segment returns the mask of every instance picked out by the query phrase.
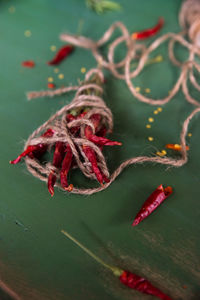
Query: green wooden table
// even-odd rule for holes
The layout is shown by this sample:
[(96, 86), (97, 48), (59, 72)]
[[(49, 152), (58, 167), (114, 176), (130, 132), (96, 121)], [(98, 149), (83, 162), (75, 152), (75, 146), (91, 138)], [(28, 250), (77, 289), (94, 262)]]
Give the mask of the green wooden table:
[[(52, 76), (57, 86), (73, 84), (85, 77), (80, 68), (84, 67), (88, 70), (96, 65), (90, 52), (77, 48), (71, 57), (59, 66), (59, 73), (54, 73), (54, 68), (45, 64), (55, 54), (53, 45), (58, 48), (63, 44), (59, 39), (59, 33), (67, 31), (75, 34), (81, 18), (84, 22), (82, 34), (97, 40), (115, 20), (123, 21), (130, 31), (139, 30), (154, 25), (159, 16), (163, 16), (166, 22), (162, 34), (169, 31), (180, 32), (177, 15), (182, 1), (167, 0), (118, 1), (124, 6), (122, 12), (112, 12), (99, 16), (86, 8), (84, 1), (78, 0), (41, 1), (37, 0), (24, 1), (2, 0), (0, 6), (1, 67), (0, 71), (1, 97), (0, 115), (1, 129), (1, 152), (0, 243), (0, 280), (23, 299), (53, 299), (57, 300), (68, 299), (106, 300), (123, 299), (155, 299), (121, 286), (118, 280), (96, 263), (60, 233), (61, 228), (67, 230), (96, 253), (109, 263), (119, 265), (146, 277), (174, 299), (195, 300), (200, 299), (200, 272), (199, 268), (200, 250), (199, 236), (200, 232), (199, 171), (199, 118), (195, 117), (189, 129), (192, 134), (187, 140), (190, 146), (189, 161), (185, 166), (176, 169), (158, 165), (147, 164), (128, 167), (106, 191), (90, 196), (70, 195), (56, 189), (55, 196), (51, 198), (44, 183), (30, 175), (26, 169), (24, 163), (15, 166), (9, 165), (9, 160), (14, 159), (23, 148), (24, 142), (31, 133), (65, 103), (69, 103), (74, 95), (65, 95), (52, 99), (44, 98), (28, 102), (25, 95), (26, 91), (47, 89), (47, 78)], [(105, 100), (113, 112), (115, 127), (111, 138), (123, 142), (123, 146), (104, 150), (111, 171), (125, 159), (143, 154), (151, 155), (158, 150), (162, 150), (166, 143), (178, 143), (182, 123), (193, 107), (186, 102), (182, 93), (178, 93), (170, 103), (163, 107), (163, 111), (157, 115), (152, 114), (155, 108), (139, 102), (132, 97), (124, 82), (113, 78), (109, 73), (105, 72), (107, 80), (105, 95)], [(162, 63), (149, 66), (135, 82), (143, 90), (150, 88), (152, 96), (162, 97), (168, 93), (178, 75), (179, 70), (171, 66), (167, 58), (167, 48), (164, 44), (155, 54), (160, 54), (165, 58)], [(161, 183), (172, 186), (175, 192), (152, 216), (135, 228), (131, 227), (131, 223), (136, 213), (150, 193)], [(71, 174), (70, 181), (85, 187), (88, 183), (77, 170)], [(32, 69), (21, 68), (21, 61), (33, 59), (37, 65)], [(146, 125), (149, 117), (155, 117), (151, 129), (147, 129)], [(2, 289), (1, 299), (11, 299)], [(178, 54), (184, 58), (185, 52), (178, 47)], [(148, 139), (149, 135), (155, 138), (151, 143)], [(59, 79), (58, 74), (64, 74), (64, 79)], [(168, 155), (175, 155), (168, 151)]]

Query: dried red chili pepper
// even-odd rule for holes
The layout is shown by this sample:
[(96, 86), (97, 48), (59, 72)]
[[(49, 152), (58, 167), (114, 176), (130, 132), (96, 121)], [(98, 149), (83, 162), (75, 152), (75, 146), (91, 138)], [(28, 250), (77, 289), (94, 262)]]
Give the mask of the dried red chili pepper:
[(23, 67), (32, 68), (36, 65), (35, 64), (33, 60), (28, 60), (30, 61), (23, 61), (21, 64)]
[(72, 191), (73, 187), (73, 185), (71, 184), (69, 185), (67, 180), (67, 176), (71, 166), (73, 156), (71, 148), (68, 143), (65, 150), (65, 156), (62, 163), (62, 167), (60, 173), (60, 181), (62, 186), (65, 190)]
[(92, 132), (92, 130), (90, 126), (86, 126), (85, 131), (85, 135), (87, 139), (96, 144), (102, 146), (111, 146), (120, 145), (121, 147), (122, 143), (116, 141), (112, 141), (104, 137), (95, 135)]
[[(55, 149), (53, 157), (53, 166), (57, 168), (60, 168), (64, 157), (65, 151), (65, 147), (63, 142), (56, 142)], [(54, 187), (57, 177), (57, 176), (54, 170), (52, 170), (49, 174), (48, 178), (48, 182), (47, 183), (48, 189), (52, 197), (54, 194)]]
[(144, 203), (140, 210), (136, 216), (132, 224), (132, 226), (136, 226), (137, 225), (143, 220), (147, 217), (164, 201), (172, 192), (172, 188), (169, 186), (165, 188), (164, 189), (162, 185), (160, 185), (148, 198)]
[(86, 156), (91, 164), (92, 171), (93, 171), (96, 176), (97, 179), (101, 185), (103, 185), (104, 179), (105, 174), (104, 176), (103, 176), (97, 164), (97, 162), (96, 155), (94, 151), (91, 147), (83, 145), (83, 147), (82, 148)]
[(161, 28), (162, 28), (164, 24), (164, 20), (163, 18), (159, 18), (158, 22), (154, 27), (138, 32), (134, 32), (131, 37), (132, 37), (132, 39), (136, 40), (140, 40), (145, 39), (151, 37), (159, 32)]
[[(177, 151), (181, 151), (182, 148), (181, 145), (177, 144), (167, 144), (166, 143), (165, 148), (170, 149)], [(186, 150), (188, 151), (189, 150), (189, 146), (186, 146)]]
[(170, 300), (171, 298), (165, 294), (160, 290), (152, 285), (149, 281), (144, 278), (132, 273), (129, 271), (123, 271), (119, 278), (122, 283), (130, 288), (134, 289), (140, 292), (147, 294), (152, 295), (160, 299), (166, 300)]
[[(112, 141), (99, 134), (98, 136), (94, 134), (90, 126), (86, 126), (85, 129), (85, 135), (87, 139), (96, 144), (100, 146), (105, 146), (103, 145), (109, 146), (122, 145), (122, 143), (114, 141)], [(99, 122), (100, 124), (101, 116), (98, 114), (93, 114), (90, 118), (94, 126), (95, 132), (98, 130)], [(105, 129), (103, 133), (104, 135), (105, 131)]]
[(66, 45), (59, 49), (59, 50), (56, 54), (54, 58), (50, 61), (47, 63), (50, 65), (57, 65), (59, 64), (74, 51), (74, 46), (70, 45)]
[(25, 151), (24, 151), (14, 160), (10, 161), (10, 164), (16, 164), (20, 162), (22, 157), (24, 157), (28, 155), (30, 158), (34, 158), (34, 153), (39, 150), (40, 152), (42, 144), (38, 144), (36, 145), (31, 145), (27, 147)]
[(142, 293), (152, 295), (160, 299), (165, 300), (172, 300), (170, 297), (165, 294), (160, 290), (154, 286), (146, 279), (142, 277), (132, 273), (129, 271), (124, 270), (115, 266), (110, 265), (104, 262), (104, 261), (83, 245), (77, 240), (73, 237), (67, 232), (63, 230), (60, 231), (65, 235), (65, 236), (71, 240), (95, 260), (106, 268), (110, 270), (113, 274), (114, 275), (118, 277), (121, 283), (130, 288), (138, 291)]
[[(38, 158), (40, 157), (47, 151), (48, 145), (43, 143), (38, 143), (40, 144), (32, 145), (28, 146), (25, 151), (24, 151), (14, 160), (10, 161), (11, 164), (16, 164), (20, 162), (22, 157), (24, 157), (28, 156), (33, 159), (34, 158)], [(54, 130), (50, 129), (49, 129), (41, 136), (46, 137), (52, 137), (54, 133)]]

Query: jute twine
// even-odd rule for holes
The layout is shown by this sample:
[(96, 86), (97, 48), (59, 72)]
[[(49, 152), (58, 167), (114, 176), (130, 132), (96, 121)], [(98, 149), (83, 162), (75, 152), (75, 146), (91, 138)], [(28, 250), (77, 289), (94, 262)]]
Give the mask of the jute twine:
[[(90, 146), (95, 151), (99, 166), (105, 175), (109, 178), (109, 173), (104, 156), (99, 148), (93, 143), (87, 140), (83, 135), (78, 138), (72, 136), (69, 130), (72, 127), (76, 125), (82, 128), (86, 125), (93, 126), (89, 119), (92, 114), (97, 113), (101, 114), (108, 129), (111, 133), (113, 125), (112, 113), (103, 100), (102, 95), (103, 90), (97, 83), (89, 84), (88, 82), (91, 76), (94, 74), (99, 77), (102, 82), (104, 81), (103, 73), (98, 69), (92, 69), (86, 74), (84, 86), (74, 87), (77, 91), (72, 102), (59, 110), (47, 121), (31, 134), (26, 143), (24, 149), (29, 145), (34, 145), (40, 143), (45, 143), (53, 146), (58, 141), (68, 143), (72, 150), (77, 165), (85, 175), (90, 178), (95, 179), (94, 175), (91, 171), (91, 167), (90, 163), (85, 156), (82, 150), (82, 145)], [(183, 124), (180, 139), (180, 144), (182, 148), (180, 159), (174, 159), (167, 157), (156, 157), (140, 156), (129, 159), (120, 164), (118, 168), (114, 171), (110, 177), (110, 182), (98, 187), (89, 189), (73, 188), (72, 193), (88, 195), (101, 191), (107, 188), (126, 167), (133, 164), (141, 164), (145, 162), (150, 162), (177, 167), (184, 165), (187, 161), (186, 138), (189, 124), (191, 120), (200, 110), (200, 108), (196, 108), (187, 118)], [(47, 181), (49, 173), (52, 169), (58, 173), (54, 166), (50, 163), (43, 165), (37, 160), (26, 157), (25, 160), (28, 170), (36, 177), (43, 181)], [(90, 109), (86, 115), (81, 119), (66, 123), (66, 114), (70, 112), (70, 110), (82, 107), (89, 107)], [(48, 128), (52, 128), (56, 133), (52, 138), (38, 137), (42, 132), (47, 130)], [(94, 91), (94, 95), (86, 95), (82, 93), (90, 88)], [(95, 96), (95, 91), (98, 91), (99, 96)], [(61, 188), (62, 188), (57, 181), (56, 185)]]
[[(200, 73), (200, 66), (195, 59), (196, 55), (198, 58), (200, 55), (200, 0), (188, 0), (183, 2), (179, 15), (180, 23), (183, 28), (183, 31), (177, 34), (173, 33), (168, 33), (158, 38), (148, 47), (131, 39), (131, 35), (125, 25), (121, 22), (117, 22), (110, 26), (110, 27), (98, 41), (94, 41), (86, 37), (67, 34), (61, 34), (60, 39), (75, 46), (90, 50), (92, 53), (98, 64), (107, 69), (117, 78), (124, 80), (133, 96), (140, 101), (153, 105), (162, 105), (168, 103), (177, 93), (181, 88), (187, 101), (196, 106), (200, 106), (200, 103), (190, 95), (187, 85), (187, 80), (189, 79), (192, 85), (200, 92), (200, 86), (197, 82), (194, 74), (194, 70)], [(163, 42), (168, 42), (169, 58), (174, 65), (180, 67), (180, 73), (174, 85), (167, 96), (161, 99), (156, 99), (150, 98), (138, 92), (132, 80), (138, 76), (143, 71), (151, 53), (159, 47)], [(175, 56), (174, 49), (174, 45), (176, 42), (180, 44), (188, 50), (189, 54), (188, 59), (184, 62), (179, 61)], [(114, 59), (116, 48), (123, 42), (126, 44), (127, 50), (125, 58), (121, 61), (116, 63)], [(116, 29), (120, 29), (121, 33), (121, 36), (115, 39), (108, 47), (107, 57), (105, 58), (101, 55), (100, 50), (110, 39)], [(28, 99), (65, 92), (65, 89), (59, 89), (58, 91), (52, 92), (39, 92), (31, 93), (28, 95)], [(137, 68), (131, 72), (131, 62), (138, 57), (138, 50), (140, 53), (140, 57)], [(183, 37), (187, 34), (189, 35), (190, 42)]]
[[(193, 110), (183, 123), (180, 136), (181, 154), (180, 159), (154, 156), (153, 157), (143, 156), (134, 157), (125, 161), (114, 171), (110, 177), (110, 182), (106, 183), (102, 186), (90, 189), (82, 189), (74, 187), (72, 193), (89, 195), (106, 189), (127, 166), (146, 162), (150, 162), (177, 167), (184, 165), (187, 161), (186, 138), (189, 124), (192, 119), (200, 110), (200, 103), (189, 94), (187, 83), (188, 78), (194, 87), (200, 91), (200, 86), (197, 82), (194, 74), (194, 70), (200, 71), (200, 65), (195, 61), (195, 57), (200, 55), (199, 39), (200, 17), (200, 0), (188, 0), (183, 3), (180, 13), (180, 23), (184, 31), (178, 34), (168, 33), (158, 38), (148, 47), (145, 46), (132, 40), (130, 34), (122, 22), (115, 22), (104, 34), (97, 42), (83, 36), (75, 36), (67, 34), (62, 34), (60, 38), (64, 41), (76, 46), (90, 50), (98, 63), (102, 67), (109, 69), (114, 76), (125, 81), (132, 94), (140, 101), (153, 105), (162, 105), (168, 103), (176, 94), (181, 87), (187, 101), (198, 107)], [(98, 85), (94, 83), (90, 85), (88, 82), (92, 74), (96, 74), (102, 82), (104, 81), (103, 74), (100, 69), (92, 69), (86, 75), (84, 85), (61, 88), (54, 91), (48, 91), (32, 92), (28, 93), (28, 99), (46, 96), (54, 96), (73, 91), (77, 91), (72, 102), (61, 109), (57, 112), (46, 122), (35, 131), (29, 138), (25, 146), (41, 143), (55, 144), (58, 140), (69, 144), (72, 150), (77, 165), (86, 176), (93, 179), (96, 177), (91, 172), (91, 167), (90, 163), (85, 156), (82, 150), (82, 145), (88, 145), (95, 151), (98, 163), (105, 175), (109, 176), (108, 170), (105, 159), (100, 149), (96, 145), (85, 139), (84, 135), (78, 138), (73, 137), (70, 133), (70, 126), (79, 125), (82, 129), (86, 125), (93, 127), (93, 125), (88, 118), (94, 113), (101, 114), (107, 127), (111, 132), (113, 126), (112, 113), (106, 105), (102, 98), (102, 88)], [(161, 45), (164, 41), (169, 41), (169, 57), (172, 63), (181, 69), (180, 74), (174, 86), (168, 96), (162, 99), (152, 99), (138, 93), (132, 81), (132, 79), (139, 75), (144, 68), (150, 54)], [(58, 172), (49, 162), (44, 166), (37, 161), (26, 157), (25, 160), (28, 170), (35, 176), (46, 182), (51, 169)], [(79, 107), (89, 107), (91, 108), (84, 118), (67, 124), (66, 121), (66, 113), (72, 109), (76, 109)], [(178, 61), (174, 53), (174, 44), (177, 42), (189, 50), (189, 56), (187, 61), (183, 62)], [(128, 50), (125, 57), (121, 62), (114, 63), (114, 56), (116, 47), (124, 41)], [(121, 31), (122, 35), (114, 40), (108, 47), (107, 59), (100, 54), (100, 48), (109, 41), (113, 33), (118, 27)], [(40, 133), (49, 128), (56, 130), (56, 134), (51, 138), (37, 137)], [(138, 58), (138, 50), (140, 53), (140, 57), (136, 70), (130, 71), (132, 59)], [(94, 89), (94, 95), (84, 95), (83, 92), (89, 89)], [(183, 37), (188, 34), (190, 42)], [(98, 96), (95, 95), (95, 91), (98, 91)], [(55, 184), (60, 187), (59, 183)]]

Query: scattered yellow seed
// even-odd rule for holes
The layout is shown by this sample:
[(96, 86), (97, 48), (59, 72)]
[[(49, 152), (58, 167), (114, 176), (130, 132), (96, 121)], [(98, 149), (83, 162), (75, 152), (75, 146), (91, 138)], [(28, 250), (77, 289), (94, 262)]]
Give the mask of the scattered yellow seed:
[(158, 114), (158, 110), (156, 110), (155, 109), (154, 114)]
[(157, 110), (158, 112), (162, 112), (163, 109), (160, 107), (158, 107)]
[(48, 77), (47, 81), (48, 79), (48, 82), (53, 82), (54, 81), (53, 77)]
[(146, 88), (145, 91), (146, 93), (150, 93), (152, 91), (148, 88)]
[(150, 141), (153, 141), (155, 139), (152, 137), (148, 137), (149, 142)]
[(30, 30), (26, 30), (24, 33), (24, 34), (26, 37), (30, 37), (32, 34)]
[(64, 73), (63, 75), (62, 73), (58, 75), (59, 80), (60, 79), (64, 79)]
[(191, 137), (192, 135), (192, 133), (188, 133), (188, 137)]
[(157, 150), (156, 155), (161, 156), (161, 157), (166, 155), (166, 151), (164, 150), (160, 151), (162, 152), (158, 151)]
[(140, 92), (141, 88), (139, 87), (137, 87), (135, 88), (136, 92)]
[(81, 68), (81, 73), (85, 73), (86, 72), (86, 68), (84, 67)]
[(9, 13), (14, 13), (16, 9), (14, 8), (16, 7), (12, 6), (10, 8), (9, 6), (9, 10), (8, 8)]
[(54, 70), (55, 73), (58, 73), (59, 71), (58, 67), (57, 69), (56, 67)]
[(150, 123), (154, 122), (154, 120), (151, 116), (148, 120)]
[(151, 126), (152, 125), (148, 124), (147, 123), (146, 128), (150, 129), (148, 128), (151, 128)]
[(50, 48), (50, 50), (54, 52), (55, 50), (56, 52), (56, 46), (55, 45), (51, 45)]
[(164, 156), (159, 150), (158, 152), (157, 150), (156, 155), (160, 156)]
[(161, 55), (159, 55), (155, 58), (157, 63), (158, 62), (164, 61), (163, 60), (163, 56)]
[(162, 150), (161, 152), (164, 156), (165, 155), (167, 154), (166, 150)]

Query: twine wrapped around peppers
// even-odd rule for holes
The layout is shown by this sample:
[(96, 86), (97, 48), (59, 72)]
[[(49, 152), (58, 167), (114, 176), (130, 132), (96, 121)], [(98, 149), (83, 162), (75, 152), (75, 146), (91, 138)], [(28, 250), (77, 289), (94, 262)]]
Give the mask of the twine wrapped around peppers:
[[(192, 42), (191, 44), (183, 38), (184, 33), (177, 34), (169, 33), (162, 36), (157, 39), (148, 47), (133, 40), (126, 27), (120, 22), (115, 23), (107, 30), (99, 41), (95, 42), (88, 38), (81, 36), (61, 35), (61, 39), (68, 42), (73, 45), (91, 50), (95, 58), (100, 66), (109, 69), (115, 77), (125, 80), (131, 92), (138, 100), (154, 105), (161, 105), (170, 101), (179, 90), (181, 85), (187, 101), (197, 106), (200, 106), (200, 103), (191, 97), (188, 91), (187, 84), (188, 73), (191, 83), (200, 91), (200, 86), (196, 81), (193, 71), (193, 67), (199, 72), (200, 66), (195, 60), (195, 55), (200, 56), (200, 49), (198, 40), (199, 24), (198, 17), (200, 14), (200, 4), (198, 0), (187, 0), (183, 4), (180, 14), (180, 23), (186, 30)], [(105, 126), (108, 133), (112, 131), (113, 123), (112, 114), (110, 110), (106, 105), (102, 98), (103, 89), (101, 85), (104, 81), (103, 72), (98, 68), (89, 71), (86, 75), (84, 84), (80, 86), (73, 86), (61, 88), (53, 91), (48, 91), (32, 92), (28, 93), (28, 99), (47, 96), (51, 97), (72, 91), (77, 91), (72, 102), (59, 110), (52, 117), (36, 130), (35, 130), (26, 143), (25, 150), (30, 146), (37, 145), (46, 145), (50, 148), (55, 145), (55, 153), (59, 148), (60, 143), (69, 150), (64, 149), (63, 152), (69, 151), (70, 155), (74, 160), (73, 168), (79, 167), (84, 175), (92, 179), (97, 179), (101, 184), (101, 186), (91, 189), (72, 188), (72, 184), (68, 186), (67, 180), (64, 189), (73, 193), (89, 195), (106, 189), (127, 166), (138, 163), (151, 162), (177, 167), (184, 165), (187, 161), (186, 135), (190, 121), (200, 111), (199, 107), (195, 109), (186, 119), (183, 124), (180, 136), (180, 145), (181, 159), (174, 159), (167, 157), (154, 157), (140, 156), (129, 159), (120, 164), (110, 177), (108, 169), (102, 150), (102, 147), (85, 136), (85, 129), (87, 126), (94, 135), (97, 133), (93, 123), (91, 119), (93, 115), (98, 114), (101, 119), (102, 126)], [(170, 93), (166, 98), (157, 100), (149, 98), (137, 92), (131, 80), (141, 73), (151, 52), (153, 51), (169, 38), (169, 58), (173, 63), (181, 68), (181, 72), (177, 81)], [(55, 159), (55, 164), (47, 163), (44, 165), (29, 154), (25, 159), (28, 170), (35, 176), (46, 182), (52, 173), (52, 185), (63, 187), (59, 182), (57, 177), (63, 158)], [(174, 42), (178, 42), (188, 49), (190, 54), (188, 61), (182, 63), (177, 60), (174, 55)], [(108, 50), (107, 60), (104, 59), (99, 50), (110, 38), (116, 28), (121, 29), (122, 35), (111, 43)], [(117, 46), (124, 41), (127, 47), (127, 53), (125, 57), (121, 62), (114, 63), (114, 52)], [(87, 111), (82, 117), (67, 121), (67, 115), (72, 110), (79, 109)], [(141, 52), (137, 67), (134, 71), (130, 72), (130, 66), (133, 59), (138, 59), (138, 51)], [(79, 135), (74, 135), (73, 128), (78, 127)], [(69, 164), (66, 172), (63, 172), (63, 177), (69, 172)], [(48, 129), (52, 130), (53, 134), (49, 137)], [(112, 145), (119, 145), (120, 143), (110, 141)], [(91, 162), (95, 159), (96, 166)], [(86, 148), (90, 149), (89, 154)], [(10, 163), (15, 163), (16, 160)]]
[[(103, 100), (102, 95), (103, 90), (99, 83), (103, 83), (104, 79), (102, 71), (99, 69), (92, 69), (85, 75), (85, 83), (79, 87), (70, 87), (70, 90), (77, 90), (73, 101), (59, 110), (47, 121), (31, 134), (25, 145), (25, 149), (31, 145), (46, 144), (50, 146), (54, 145), (59, 142), (69, 145), (75, 161), (75, 167), (79, 167), (85, 176), (94, 179), (97, 177), (92, 170), (92, 164), (87, 158), (86, 151), (84, 154), (83, 146), (90, 147), (95, 154), (98, 166), (102, 173), (104, 184), (98, 187), (89, 189), (84, 189), (75, 187), (70, 189), (65, 188), (65, 190), (70, 190), (72, 193), (90, 195), (94, 193), (99, 192), (107, 188), (123, 170), (127, 166), (140, 163), (149, 162), (157, 163), (177, 167), (184, 165), (187, 161), (186, 138), (188, 127), (191, 120), (200, 110), (200, 108), (194, 109), (184, 122), (180, 136), (181, 155), (181, 159), (174, 159), (166, 157), (161, 158), (156, 156), (151, 157), (145, 156), (140, 156), (131, 158), (121, 163), (117, 169), (109, 177), (109, 173), (105, 159), (102, 152), (102, 148), (96, 145), (84, 136), (84, 127), (89, 126), (93, 132), (95, 131), (94, 126), (90, 119), (92, 115), (97, 114), (101, 116), (102, 124), (106, 126), (108, 132), (112, 132), (113, 122), (112, 113)], [(25, 160), (28, 170), (36, 177), (47, 182), (51, 171), (58, 175), (59, 170), (57, 169), (50, 163), (43, 165), (37, 160), (26, 156)], [(82, 118), (66, 123), (66, 115), (73, 110), (81, 109), (86, 109), (86, 113)], [(72, 129), (78, 126), (79, 128), (80, 136), (74, 136)], [(55, 133), (51, 136), (40, 135), (43, 132), (47, 132), (49, 128)], [(62, 188), (58, 180), (55, 185)], [(55, 94), (61, 93), (64, 91), (56, 90)], [(121, 143), (113, 142), (119, 145)], [(93, 77), (92, 83), (90, 82)], [(65, 91), (68, 91), (66, 87)]]
[[(104, 78), (102, 72), (97, 69), (93, 69), (85, 75), (85, 84), (78, 88), (74, 87), (77, 91), (73, 100), (71, 103), (65, 106), (55, 113), (52, 117), (36, 130), (32, 134), (27, 141), (24, 149), (31, 145), (45, 144), (46, 145), (52, 146), (59, 142), (69, 146), (72, 152), (76, 167), (79, 167), (85, 176), (95, 180), (95, 175), (91, 168), (91, 163), (88, 159), (87, 151), (88, 147), (93, 153), (97, 162), (99, 170), (102, 172), (102, 181), (105, 181), (110, 176), (105, 159), (100, 148), (96, 144), (85, 137), (85, 127), (89, 127), (93, 134), (96, 134), (93, 122), (91, 121), (91, 117), (96, 115), (101, 117), (101, 125), (99, 129), (106, 128), (106, 132), (111, 133), (113, 126), (112, 114), (110, 110), (106, 105), (101, 96), (103, 90), (100, 84), (103, 84)], [(51, 171), (58, 174), (58, 170), (52, 164), (48, 163), (44, 166), (40, 164), (38, 160), (33, 159), (27, 156), (25, 160), (28, 170), (35, 176), (44, 181), (46, 181)], [(81, 110), (86, 111), (81, 118), (75, 118), (72, 120), (66, 120), (72, 111), (76, 112)], [(44, 131), (46, 132), (50, 128), (54, 133), (50, 138), (43, 135), (38, 137), (39, 134)], [(73, 193), (80, 193), (79, 189), (74, 188)], [(76, 137), (77, 128), (80, 134)], [(121, 144), (116, 142), (111, 142), (114, 144)]]

